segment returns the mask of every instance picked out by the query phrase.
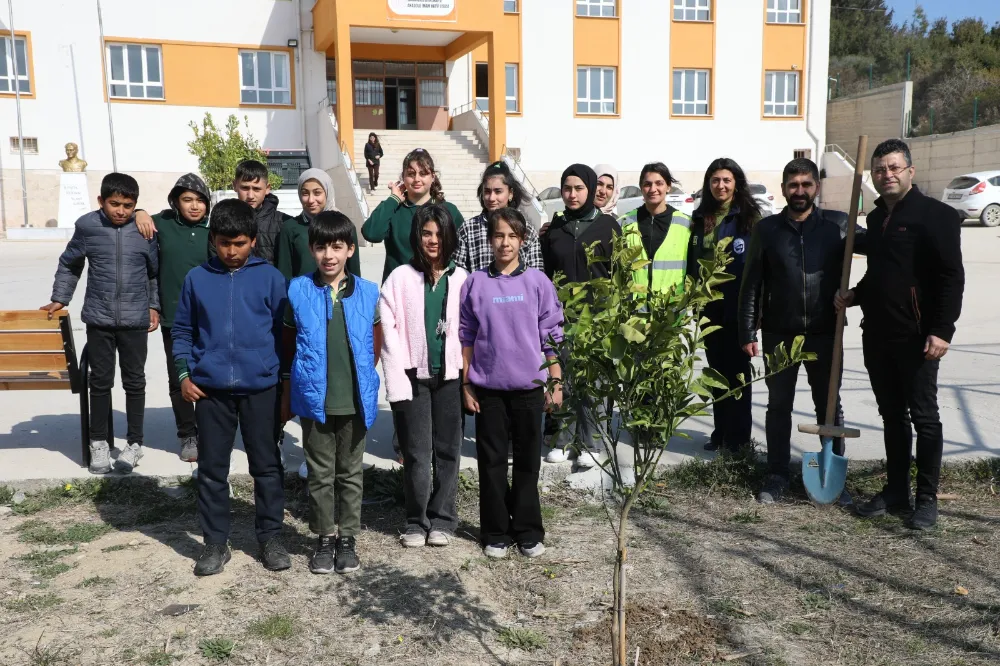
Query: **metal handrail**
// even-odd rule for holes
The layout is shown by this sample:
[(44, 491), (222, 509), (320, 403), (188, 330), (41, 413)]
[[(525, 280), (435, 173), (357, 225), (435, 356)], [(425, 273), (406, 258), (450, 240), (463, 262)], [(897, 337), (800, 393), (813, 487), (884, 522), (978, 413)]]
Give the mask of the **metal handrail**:
[(824, 149), (824, 153), (835, 153), (839, 155), (843, 158), (850, 164), (852, 168), (856, 167), (855, 159), (848, 154), (843, 148), (836, 144), (827, 144)]

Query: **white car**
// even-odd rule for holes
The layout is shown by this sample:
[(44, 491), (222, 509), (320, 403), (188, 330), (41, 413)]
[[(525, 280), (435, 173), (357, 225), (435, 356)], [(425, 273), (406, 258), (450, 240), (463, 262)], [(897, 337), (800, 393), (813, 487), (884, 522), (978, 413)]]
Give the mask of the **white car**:
[[(762, 217), (766, 217), (775, 214), (774, 196), (769, 193), (765, 185), (754, 183), (750, 183), (749, 187), (754, 198), (760, 206)], [(698, 190), (693, 196), (694, 200), (692, 210), (696, 210), (700, 204), (702, 194), (702, 190)]]
[(561, 189), (558, 187), (548, 187), (538, 194), (538, 198), (549, 221), (554, 219), (555, 214), (564, 210), (565, 206), (561, 196)]
[[(635, 186), (624, 186), (619, 193), (619, 199), (616, 205), (616, 211), (619, 216), (623, 215), (643, 205), (643, 200), (640, 188)], [(667, 204), (690, 216), (694, 209), (694, 199), (678, 187), (673, 186), (667, 196)]]
[(941, 200), (955, 209), (966, 219), (978, 218), (982, 225), (988, 227), (994, 227), (1000, 225), (1000, 171), (990, 171), (964, 175), (953, 179), (944, 190)]

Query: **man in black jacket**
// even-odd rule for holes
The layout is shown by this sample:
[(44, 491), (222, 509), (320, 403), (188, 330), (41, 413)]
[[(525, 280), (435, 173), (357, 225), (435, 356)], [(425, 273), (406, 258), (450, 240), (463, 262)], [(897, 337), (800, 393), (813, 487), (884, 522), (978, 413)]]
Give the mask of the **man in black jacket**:
[[(791, 161), (784, 169), (782, 191), (788, 204), (783, 211), (760, 221), (753, 230), (740, 289), (738, 319), (740, 342), (747, 354), (770, 353), (782, 342), (788, 350), (796, 336), (805, 336), (804, 351), (816, 353), (818, 359), (805, 365), (818, 423), (824, 423), (837, 313), (831, 302), (839, 288), (848, 219), (845, 213), (819, 210), (814, 204), (819, 184), (818, 168), (812, 161), (804, 158)], [(789, 484), (791, 421), (799, 366), (795, 365), (766, 379), (769, 395), (765, 421), (769, 475), (757, 500), (768, 505), (780, 499)], [(843, 415), (838, 394), (836, 424), (843, 425)], [(834, 452), (843, 455), (843, 438), (834, 440)], [(850, 496), (845, 491), (840, 504), (850, 504)], [(763, 331), (763, 345), (758, 345), (757, 328)], [(863, 248), (863, 231), (858, 231), (858, 247)]]
[[(869, 517), (892, 513), (908, 515), (907, 527), (926, 530), (936, 524), (938, 483), (943, 449), (943, 436), (937, 401), (937, 376), (941, 358), (947, 353), (961, 310), (965, 282), (960, 240), (961, 218), (953, 208), (921, 193), (912, 182), (914, 170), (908, 145), (894, 138), (877, 145), (872, 157), (872, 182), (881, 196), (868, 219), (868, 270), (845, 299), (835, 298), (836, 307), (860, 305), (863, 313), (863, 349), (865, 364), (883, 422), (887, 464), (887, 482), (881, 493), (856, 508), (859, 515)], [(910, 466), (912, 446), (911, 420), (916, 429), (917, 498), (911, 515)]]

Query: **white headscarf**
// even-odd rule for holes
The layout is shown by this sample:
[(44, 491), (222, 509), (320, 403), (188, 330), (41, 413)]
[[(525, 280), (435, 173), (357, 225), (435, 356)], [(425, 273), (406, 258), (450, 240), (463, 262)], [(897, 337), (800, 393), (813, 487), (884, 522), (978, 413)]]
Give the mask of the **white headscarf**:
[[(314, 180), (320, 184), (326, 193), (326, 204), (323, 211), (333, 211), (337, 210), (334, 200), (334, 188), (331, 177), (326, 171), (316, 168), (310, 168), (301, 173), (298, 179), (297, 186), (297, 191), (301, 191), (303, 184), (310, 180)], [(312, 216), (306, 212), (303, 207), (303, 218), (308, 222), (312, 222)]]
[(614, 183), (613, 191), (612, 195), (606, 204), (600, 209), (602, 213), (614, 216), (616, 211), (616, 207), (619, 197), (618, 171), (612, 166), (607, 164), (598, 164), (593, 168), (599, 178), (603, 176), (607, 176), (611, 177)]

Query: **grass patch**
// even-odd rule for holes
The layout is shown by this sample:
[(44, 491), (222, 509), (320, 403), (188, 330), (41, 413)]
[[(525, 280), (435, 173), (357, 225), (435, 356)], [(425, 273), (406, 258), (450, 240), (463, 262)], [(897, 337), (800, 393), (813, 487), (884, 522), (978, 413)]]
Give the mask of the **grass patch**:
[(24, 555), (13, 557), (15, 561), (21, 562), (33, 567), (44, 566), (53, 564), (63, 557), (70, 554), (74, 554), (79, 551), (76, 547), (64, 549), (45, 551), (35, 551)]
[(106, 553), (117, 552), (127, 550), (134, 550), (139, 547), (127, 544), (118, 544), (100, 549), (102, 553)]
[(710, 460), (705, 461), (693, 459), (668, 469), (656, 480), (669, 488), (687, 490), (708, 489), (732, 496), (743, 496), (756, 490), (763, 482), (766, 472), (766, 465), (758, 459), (755, 447), (748, 446), (733, 454), (721, 454)]
[(711, 600), (709, 607), (714, 614), (730, 617), (742, 617), (746, 615), (741, 605), (737, 600), (727, 597), (720, 598)]
[(205, 639), (199, 642), (198, 647), (200, 654), (207, 659), (219, 661), (228, 660), (232, 655), (235, 649), (235, 641), (225, 638), (217, 637), (215, 638)]
[(390, 502), (398, 506), (403, 506), (405, 502), (403, 478), (403, 469), (399, 467), (394, 469), (383, 469), (371, 468), (364, 471), (363, 478), (363, 496), (369, 500)]
[(554, 506), (548, 505), (543, 505), (541, 508), (541, 515), (544, 522), (553, 522), (557, 517), (559, 513), (559, 508)]
[(109, 586), (113, 584), (113, 579), (109, 577), (94, 576), (85, 579), (79, 583), (76, 587), (81, 588), (85, 588)]
[(40, 578), (45, 579), (50, 579), (69, 571), (73, 568), (71, 565), (64, 563), (57, 563), (34, 569), (34, 574)]
[(739, 511), (730, 516), (728, 519), (731, 522), (743, 524), (756, 524), (764, 522), (764, 518), (756, 507)]
[(532, 629), (508, 627), (501, 630), (498, 635), (499, 642), (509, 649), (518, 649), (530, 652), (546, 647), (547, 643), (547, 637), (540, 632)]
[(104, 523), (82, 522), (64, 524), (60, 529), (37, 519), (32, 519), (22, 524), (16, 529), (20, 534), (21, 542), (50, 545), (84, 543), (96, 540), (113, 529), (110, 525)]
[(182, 659), (182, 657), (166, 652), (161, 649), (146, 654), (141, 658), (141, 663), (151, 666), (169, 666), (173, 661)]
[(253, 622), (249, 625), (248, 630), (250, 634), (263, 639), (272, 640), (276, 639), (283, 640), (290, 638), (296, 633), (296, 627), (294, 618), (288, 615), (280, 614), (275, 614)]
[(48, 593), (41, 595), (29, 595), (21, 599), (13, 599), (3, 602), (3, 606), (8, 610), (15, 612), (30, 612), (44, 610), (58, 605), (62, 603), (63, 599), (52, 593)]
[(4, 505), (9, 504), (12, 500), (15, 491), (8, 486), (4, 485), (0, 485), (0, 505)]
[(38, 642), (31, 651), (20, 648), (28, 659), (27, 664), (30, 666), (61, 666), (69, 663), (70, 656), (64, 653), (65, 646), (54, 647), (50, 644), (46, 646), (41, 646), (41, 635)]
[(832, 608), (832, 600), (826, 595), (815, 592), (809, 592), (803, 596), (801, 601), (803, 606), (807, 611), (814, 612), (820, 610), (828, 610)]
[(111, 638), (119, 633), (119, 629), (113, 627), (101, 631), (98, 635), (103, 638)]

